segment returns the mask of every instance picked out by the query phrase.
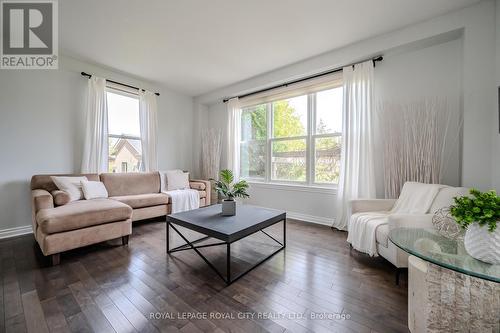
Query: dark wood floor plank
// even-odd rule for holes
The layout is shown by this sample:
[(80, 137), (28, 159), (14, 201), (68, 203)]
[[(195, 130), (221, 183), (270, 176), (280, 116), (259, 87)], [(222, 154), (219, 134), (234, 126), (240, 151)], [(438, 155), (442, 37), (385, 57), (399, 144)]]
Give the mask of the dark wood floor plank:
[(85, 268), (81, 262), (75, 262), (70, 264), (71, 269), (78, 278), (83, 286), (111, 325), (115, 331), (119, 333), (133, 332), (137, 331), (135, 329), (107, 295), (106, 293), (101, 290), (99, 286)]
[(19, 286), (19, 282), (17, 279), (17, 274), (14, 266), (10, 266), (4, 273), (3, 284), (3, 288), (4, 314), (6, 321), (11, 318), (19, 316), (23, 314), (21, 295)]
[(80, 312), (68, 318), (67, 317), (68, 325), (69, 327), (71, 332), (76, 333), (90, 333), (94, 332), (91, 327), (86, 318), (82, 312)]
[(80, 307), (88, 322), (92, 328), (96, 332), (104, 332), (102, 333), (111, 332), (115, 332), (111, 325), (107, 320), (105, 316), (96, 304), (81, 282), (77, 282), (70, 285), (69, 287), (72, 293)]
[(45, 319), (44, 313), (39, 300), (36, 290), (31, 291), (27, 292), (22, 295), (22, 301), (27, 331), (29, 333), (48, 333), (49, 331)]
[(70, 332), (66, 319), (63, 314), (55, 297), (54, 298), (48, 299), (41, 302), (41, 304), (45, 317), (48, 328), (51, 333), (63, 333)]
[[(0, 333), (33, 331), (35, 327), (48, 332), (217, 332), (349, 332), (407, 332), (407, 294), (406, 281), (400, 286), (394, 285), (394, 267), (381, 258), (373, 258), (351, 251), (346, 241), (347, 233), (334, 231), (327, 227), (288, 220), (287, 248), (229, 287), (192, 251), (178, 252), (168, 256), (165, 252), (165, 222), (136, 223), (128, 246), (122, 246), (120, 241), (111, 241), (63, 253), (60, 265), (52, 267), (40, 252), (31, 235), (0, 241)], [(234, 272), (244, 269), (273, 250), (272, 241), (261, 232), (232, 245)], [(201, 250), (222, 272), (225, 268), (225, 247), (209, 247)], [(352, 316), (347, 320), (338, 318), (312, 319), (314, 313), (339, 313)], [(281, 239), (281, 226), (273, 226), (267, 232)], [(201, 316), (216, 313), (223, 316), (216, 318), (187, 317), (188, 314)], [(199, 234), (183, 229), (189, 239), (200, 238)], [(248, 315), (247, 319), (230, 318), (244, 313)], [(184, 242), (177, 236), (175, 240), (179, 245)]]
[(20, 314), (6, 319), (5, 322), (6, 333), (23, 333), (27, 332), (25, 318), (24, 319), (24, 314)]
[(74, 297), (69, 288), (63, 288), (58, 294), (56, 298), (60, 309), (61, 309), (64, 315), (67, 319), (81, 313), (81, 309)]
[(142, 332), (159, 332), (147, 319), (118, 289), (108, 289), (107, 292), (108, 296), (124, 315), (137, 331)]
[[(180, 298), (163, 284), (144, 272), (139, 270), (133, 273), (138, 279), (131, 279), (131, 282), (137, 290), (144, 290), (145, 285), (160, 297), (160, 299), (156, 299), (156, 302), (163, 303), (164, 301), (166, 305), (160, 304), (159, 309), (164, 312), (170, 312), (177, 316), (177, 315), (185, 313), (194, 313), (199, 312), (190, 303), (188, 305), (189, 299), (182, 299)], [(214, 331), (216, 327), (211, 320), (198, 319), (196, 318), (192, 320), (195, 325), (204, 331), (209, 332)], [(187, 320), (187, 318), (183, 320)]]

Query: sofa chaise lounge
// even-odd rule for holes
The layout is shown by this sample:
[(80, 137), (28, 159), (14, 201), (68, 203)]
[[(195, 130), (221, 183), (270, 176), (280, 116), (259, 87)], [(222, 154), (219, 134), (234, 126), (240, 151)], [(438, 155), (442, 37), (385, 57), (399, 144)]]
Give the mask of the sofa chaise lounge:
[[(77, 248), (121, 237), (123, 246), (128, 244), (129, 236), (132, 232), (132, 222), (152, 218), (168, 215), (171, 211), (171, 199), (166, 193), (161, 193), (160, 178), (159, 172), (150, 172), (146, 173), (129, 173), (119, 174), (115, 173), (62, 175), (56, 176), (85, 176), (90, 181), (101, 181), (108, 192), (109, 197), (105, 199), (80, 200), (67, 203), (66, 193), (59, 190), (52, 180), (50, 175), (34, 175), (31, 180), (32, 202), (32, 224), (34, 236), (38, 243), (42, 252), (46, 256), (51, 256), (52, 264), (57, 265), (60, 260), (60, 253)], [(210, 203), (210, 182), (202, 180), (189, 180), (190, 187), (199, 191), (201, 207)]]

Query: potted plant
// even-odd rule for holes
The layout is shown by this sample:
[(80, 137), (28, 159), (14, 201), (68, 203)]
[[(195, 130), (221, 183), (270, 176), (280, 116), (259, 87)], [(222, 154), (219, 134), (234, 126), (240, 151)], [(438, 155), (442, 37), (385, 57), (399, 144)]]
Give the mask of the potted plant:
[(481, 192), (472, 188), (470, 191), (471, 196), (458, 197), (454, 198), (454, 204), (450, 208), (451, 214), (459, 225), (466, 230), (464, 241), (465, 248), (469, 255), (479, 260), (493, 264), (500, 264), (500, 228), (497, 228), (498, 221), (500, 221), (500, 198), (494, 190), (486, 192)]
[(220, 196), (224, 198), (222, 202), (222, 216), (232, 216), (236, 214), (236, 205), (235, 198), (239, 197), (244, 198), (250, 197), (247, 192), (246, 192), (249, 186), (245, 180), (242, 180), (236, 183), (233, 183), (234, 179), (233, 171), (229, 170), (225, 169), (225, 170), (220, 171), (220, 180), (210, 179), (215, 182), (215, 190)]

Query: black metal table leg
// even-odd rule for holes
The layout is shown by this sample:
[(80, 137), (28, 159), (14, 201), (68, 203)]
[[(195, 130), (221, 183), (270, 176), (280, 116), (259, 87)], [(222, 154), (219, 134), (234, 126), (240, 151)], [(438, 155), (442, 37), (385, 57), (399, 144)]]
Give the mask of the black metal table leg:
[(286, 219), (284, 219), (283, 222), (283, 248), (286, 247)]
[(228, 285), (231, 284), (231, 254), (230, 243), (227, 243), (226, 255), (227, 263), (226, 262), (227, 268), (226, 273), (227, 277), (226, 282)]
[(166, 249), (167, 253), (170, 253), (170, 248), (169, 244), (170, 246), (169, 231), (170, 223), (167, 218), (166, 229)]

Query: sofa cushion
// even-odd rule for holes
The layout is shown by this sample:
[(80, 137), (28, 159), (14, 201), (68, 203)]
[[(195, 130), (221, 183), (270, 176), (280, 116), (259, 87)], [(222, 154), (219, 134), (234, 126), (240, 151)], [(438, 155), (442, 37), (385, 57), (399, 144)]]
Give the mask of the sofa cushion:
[(160, 193), (160, 176), (158, 172), (147, 172), (143, 173), (104, 173), (100, 175), (100, 179), (104, 184), (110, 197), (154, 193)]
[(444, 187), (439, 191), (434, 200), (429, 210), (429, 213), (434, 214), (438, 210), (444, 207), (448, 207), (454, 203), (453, 198), (459, 196), (464, 196), (469, 194), (469, 189), (464, 187)]
[(30, 185), (32, 190), (37, 189), (43, 189), (49, 192), (54, 191), (59, 189), (54, 183), (51, 178), (53, 176), (82, 176), (86, 177), (90, 181), (99, 181), (99, 174), (48, 174), (46, 175), (36, 175), (32, 176)]
[[(200, 200), (204, 198), (206, 198), (206, 191), (198, 191), (199, 196)], [(168, 199), (168, 204), (171, 204), (172, 202), (170, 195)]]
[(56, 191), (52, 191), (51, 193), (54, 199), (54, 204), (57, 206), (61, 206), (69, 203), (70, 201), (71, 203), (71, 199), (68, 193), (64, 191), (60, 190), (54, 190)]
[(199, 182), (190, 181), (190, 188), (202, 191), (200, 190), (205, 190), (206, 188), (206, 187), (205, 183)]
[(135, 209), (137, 208), (141, 208), (153, 206), (164, 205), (168, 205), (170, 197), (166, 194), (162, 193), (151, 193), (149, 194), (142, 194), (122, 196), (116, 196), (109, 198), (123, 203)]
[(72, 202), (62, 206), (41, 210), (37, 213), (36, 218), (38, 224), (43, 233), (50, 234), (66, 231), (79, 229), (87, 227), (106, 223), (126, 220), (131, 218), (132, 214), (132, 208), (118, 201), (106, 199), (97, 199), (93, 200), (84, 200)]
[(388, 247), (388, 241), (389, 229), (389, 225), (387, 224), (383, 224), (385, 225), (380, 225), (376, 230), (376, 239), (377, 243), (385, 247)]

